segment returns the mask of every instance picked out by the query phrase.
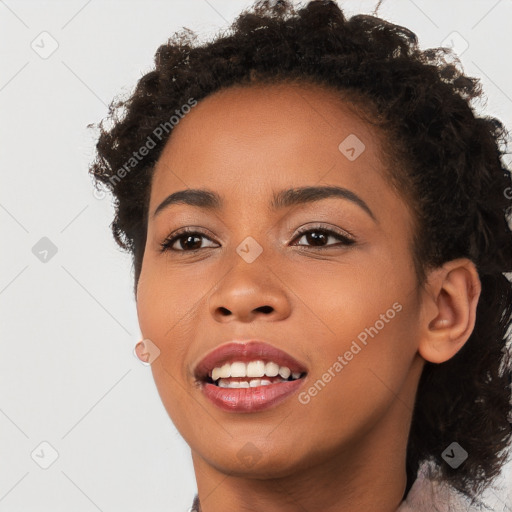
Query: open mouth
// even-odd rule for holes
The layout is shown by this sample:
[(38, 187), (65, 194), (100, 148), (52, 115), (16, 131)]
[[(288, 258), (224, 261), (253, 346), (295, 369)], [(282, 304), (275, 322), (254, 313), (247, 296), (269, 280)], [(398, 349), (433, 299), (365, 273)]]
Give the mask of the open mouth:
[(201, 392), (215, 405), (224, 411), (240, 413), (255, 412), (274, 407), (288, 398), (297, 393), (303, 384), (308, 371), (306, 365), (281, 349), (266, 342), (255, 340), (250, 340), (245, 342), (233, 341), (219, 346), (207, 354), (196, 364), (194, 372), (196, 382), (200, 383)]
[(284, 382), (288, 382), (297, 380), (301, 378), (306, 374), (302, 374), (298, 377), (294, 378), (290, 376), (288, 379), (283, 379), (279, 377), (270, 378), (254, 379), (242, 379), (244, 378), (235, 379), (231, 378), (227, 379), (218, 379), (217, 381), (213, 381), (210, 377), (205, 382), (213, 384), (219, 387), (228, 388), (247, 388), (252, 387), (265, 386), (277, 383)]
[(293, 371), (288, 367), (280, 365), (272, 361), (256, 360), (247, 362), (235, 361), (231, 363), (227, 362), (221, 366), (217, 366), (206, 375), (203, 379), (204, 382), (223, 388), (250, 388), (273, 385), (278, 383), (294, 381), (304, 377), (307, 372)]

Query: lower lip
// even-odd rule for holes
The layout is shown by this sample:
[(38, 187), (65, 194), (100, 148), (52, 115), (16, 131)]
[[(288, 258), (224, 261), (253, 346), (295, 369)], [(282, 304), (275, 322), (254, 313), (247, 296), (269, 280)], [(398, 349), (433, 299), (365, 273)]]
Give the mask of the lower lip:
[(225, 411), (232, 412), (254, 412), (267, 409), (279, 403), (297, 391), (303, 383), (304, 377), (296, 380), (283, 382), (250, 388), (222, 388), (210, 383), (203, 383), (202, 390), (205, 396), (214, 404)]

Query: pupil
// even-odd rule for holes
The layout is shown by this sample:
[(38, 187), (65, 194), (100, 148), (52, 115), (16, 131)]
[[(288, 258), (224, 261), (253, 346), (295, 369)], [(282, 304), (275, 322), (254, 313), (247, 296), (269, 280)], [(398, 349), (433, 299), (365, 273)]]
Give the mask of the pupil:
[[(200, 242), (200, 237), (193, 235), (189, 235), (184, 239), (182, 239), (182, 248), (186, 249), (186, 248), (190, 249), (194, 249), (196, 247), (192, 247), (192, 248), (188, 245), (190, 240), (193, 239), (199, 240)], [(199, 241), (199, 246), (201, 245)]]
[[(307, 239), (308, 243), (311, 243), (311, 241), (318, 242), (318, 241), (320, 237), (325, 238), (325, 235), (318, 231), (313, 231), (311, 232), (306, 234)], [(323, 245), (321, 244), (316, 244), (317, 245)], [(315, 245), (315, 244), (314, 242), (313, 245)], [(313, 235), (317, 234), (316, 235), (316, 236)]]

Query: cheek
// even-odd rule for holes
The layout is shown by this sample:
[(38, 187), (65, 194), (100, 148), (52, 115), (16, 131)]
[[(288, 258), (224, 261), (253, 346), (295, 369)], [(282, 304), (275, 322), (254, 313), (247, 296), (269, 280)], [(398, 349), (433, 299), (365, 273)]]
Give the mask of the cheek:
[(314, 280), (299, 277), (292, 286), (299, 296), (308, 297), (307, 301), (309, 322), (304, 330), (304, 347), (315, 370), (309, 377), (302, 403), (308, 402), (315, 411), (312, 417), (325, 417), (339, 423), (345, 413), (350, 412), (354, 421), (359, 414), (361, 422), (365, 415), (372, 414), (391, 401), (406, 379), (417, 350), (417, 336), (419, 313), (419, 306), (411, 290), (415, 289), (414, 273), (406, 260), (400, 262), (383, 256), (372, 258), (372, 266), (349, 265), (322, 271), (319, 265), (315, 271)]
[(164, 345), (174, 344), (178, 338), (178, 334), (191, 315), (199, 308), (205, 308), (204, 300), (208, 289), (207, 282), (196, 272), (175, 270), (165, 263), (165, 257), (159, 258), (148, 256), (143, 263), (137, 290), (137, 312), (140, 327), (143, 335), (149, 338), (153, 337)]
[[(320, 419), (322, 427), (317, 432), (319, 443), (326, 442), (328, 446), (340, 439), (354, 440), (360, 437), (373, 425), (383, 418), (394, 403), (408, 404), (410, 395), (407, 383), (416, 352), (413, 327), (415, 314), (413, 306), (400, 301), (402, 308), (387, 323), (364, 309), (364, 314), (358, 311), (358, 320), (354, 323), (342, 315), (338, 322), (336, 331), (338, 335), (323, 345), (322, 350), (315, 355), (315, 371), (311, 374), (299, 398), (302, 408), (301, 417), (312, 419), (303, 423), (304, 435), (315, 435), (316, 425)], [(369, 316), (366, 324), (362, 321), (362, 316)], [(384, 315), (389, 310), (383, 308)]]
[[(297, 263), (283, 278), (300, 299), (295, 309), (302, 310), (306, 314), (312, 334), (314, 328), (318, 328), (318, 338), (325, 336), (330, 345), (336, 346), (336, 339), (342, 344), (338, 348), (343, 348), (343, 343), (360, 335), (364, 342), (365, 330), (376, 326), (379, 332), (390, 331), (388, 326), (405, 317), (405, 313), (397, 310), (414, 296), (410, 291), (415, 289), (414, 273), (407, 258), (376, 247), (346, 254), (346, 258), (337, 262), (321, 261), (316, 264), (306, 261)], [(306, 347), (309, 340), (305, 339)]]
[[(183, 332), (183, 320), (192, 308), (191, 294), (186, 292), (179, 280), (158, 268), (149, 258), (144, 261), (137, 289), (137, 301), (136, 305), (139, 325), (142, 336), (149, 339), (157, 346), (160, 351), (158, 358), (151, 364), (157, 386), (166, 380), (166, 377), (175, 376), (183, 372), (180, 363), (186, 355), (187, 342), (185, 343)], [(159, 369), (158, 373), (154, 372)]]
[(188, 357), (189, 337), (193, 335), (185, 332), (187, 324), (187, 314), (191, 314), (198, 298), (190, 292), (190, 287), (183, 285), (188, 282), (182, 280), (158, 267), (149, 257), (143, 264), (137, 290), (137, 312), (140, 329), (143, 337), (148, 338), (157, 346), (160, 351), (159, 355), (153, 362), (151, 366), (153, 378), (162, 402), (170, 418), (177, 428), (187, 437), (188, 427), (192, 420), (188, 415), (189, 394), (185, 390), (184, 382), (187, 377), (184, 372), (183, 361)]

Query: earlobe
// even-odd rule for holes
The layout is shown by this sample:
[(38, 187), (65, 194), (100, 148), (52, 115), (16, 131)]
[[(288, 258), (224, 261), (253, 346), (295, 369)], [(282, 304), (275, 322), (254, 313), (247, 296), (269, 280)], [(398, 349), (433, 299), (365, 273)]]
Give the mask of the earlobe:
[(441, 267), (431, 272), (427, 279), (422, 306), (422, 333), (418, 348), (419, 353), (427, 362), (440, 363), (447, 361), (459, 351), (469, 338), (474, 328), (476, 317), (476, 311), (481, 289), (481, 285), (476, 268), (473, 262), (466, 258), (460, 258), (446, 263)]

